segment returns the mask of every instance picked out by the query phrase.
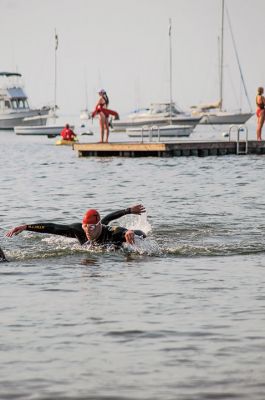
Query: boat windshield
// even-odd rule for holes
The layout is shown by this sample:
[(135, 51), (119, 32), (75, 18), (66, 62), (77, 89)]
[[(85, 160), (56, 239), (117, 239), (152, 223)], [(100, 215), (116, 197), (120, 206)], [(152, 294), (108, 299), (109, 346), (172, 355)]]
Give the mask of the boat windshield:
[(28, 109), (29, 107), (28, 103), (26, 99), (22, 99), (18, 98), (16, 99), (12, 99), (12, 108), (15, 109)]
[(163, 113), (170, 114), (170, 112), (173, 114), (178, 114), (179, 112), (176, 107), (174, 103), (166, 103), (152, 103), (151, 106), (151, 113), (154, 114), (158, 114)]

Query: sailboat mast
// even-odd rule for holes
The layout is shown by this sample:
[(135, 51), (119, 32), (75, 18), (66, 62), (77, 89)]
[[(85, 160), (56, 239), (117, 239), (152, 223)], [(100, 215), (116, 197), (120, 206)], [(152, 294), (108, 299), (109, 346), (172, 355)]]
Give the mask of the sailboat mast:
[(223, 58), (224, 48), (224, 0), (222, 0), (221, 5), (221, 34), (220, 53), (220, 87), (219, 98), (220, 104), (219, 109), (222, 110), (223, 104), (223, 62), (224, 56)]
[(56, 106), (57, 100), (57, 58), (58, 40), (58, 36), (55, 28), (55, 56), (54, 73), (54, 113), (56, 113), (56, 109), (57, 105)]
[(171, 30), (171, 17), (169, 20), (169, 73), (170, 95), (170, 119), (172, 125), (172, 123), (172, 87), (172, 47)]

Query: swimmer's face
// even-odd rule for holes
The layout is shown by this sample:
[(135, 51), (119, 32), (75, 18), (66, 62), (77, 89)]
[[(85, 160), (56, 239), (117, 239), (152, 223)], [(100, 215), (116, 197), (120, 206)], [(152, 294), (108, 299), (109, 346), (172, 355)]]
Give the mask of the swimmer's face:
[(101, 221), (97, 222), (99, 223), (93, 224), (82, 224), (82, 227), (86, 235), (86, 236), (89, 240), (93, 240), (97, 238), (101, 232), (102, 224), (101, 226)]

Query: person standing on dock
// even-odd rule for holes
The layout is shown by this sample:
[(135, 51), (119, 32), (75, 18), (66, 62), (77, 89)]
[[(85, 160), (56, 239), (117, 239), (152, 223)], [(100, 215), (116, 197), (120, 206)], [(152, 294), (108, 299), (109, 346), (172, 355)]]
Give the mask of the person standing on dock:
[(93, 112), (92, 113), (92, 118), (93, 118), (97, 115), (99, 116), (100, 130), (100, 142), (103, 143), (105, 134), (106, 132), (106, 138), (105, 143), (108, 143), (109, 137), (109, 117), (110, 115), (114, 116), (114, 119), (119, 119), (119, 116), (117, 112), (113, 110), (108, 109), (109, 101), (108, 95), (104, 89), (101, 89), (98, 94), (100, 96), (98, 101)]
[(76, 137), (76, 135), (70, 127), (69, 124), (66, 124), (64, 129), (60, 132), (62, 133), (60, 134), (63, 140), (72, 141), (74, 141)]
[(264, 88), (262, 87), (258, 87), (256, 99), (257, 111), (256, 109), (257, 121), (257, 131), (256, 129), (257, 136), (257, 140), (260, 141), (261, 141), (262, 129), (264, 123), (265, 117), (265, 99), (263, 95), (264, 91)]

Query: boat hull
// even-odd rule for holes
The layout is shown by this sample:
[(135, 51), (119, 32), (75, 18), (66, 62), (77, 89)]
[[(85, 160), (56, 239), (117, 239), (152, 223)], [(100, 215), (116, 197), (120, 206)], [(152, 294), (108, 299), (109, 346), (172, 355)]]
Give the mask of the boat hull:
[(191, 117), (187, 116), (187, 117), (180, 116), (178, 117), (172, 117), (172, 119), (168, 118), (163, 118), (141, 119), (130, 119), (122, 121), (112, 121), (113, 129), (116, 132), (122, 132), (128, 129), (133, 128), (140, 128), (144, 126), (148, 126), (150, 127), (154, 125), (160, 126), (164, 126), (169, 125), (172, 121), (172, 124), (181, 125), (188, 125), (193, 126), (193, 128), (200, 122), (201, 118), (202, 117)]
[[(43, 136), (47, 136), (52, 137), (59, 136), (62, 130), (63, 130), (65, 126), (40, 126), (36, 125), (34, 126), (17, 126), (14, 128), (16, 135), (24, 135)], [(72, 130), (75, 127), (71, 127)]]
[[(44, 126), (46, 125), (47, 117), (47, 109), (39, 110), (41, 109), (35, 109), (37, 110), (20, 111), (16, 112), (16, 111), (8, 113), (1, 113), (0, 116), (0, 130), (10, 130), (14, 129), (15, 126), (33, 126), (35, 125), (40, 126)], [(35, 119), (34, 117), (39, 117)]]
[(209, 113), (203, 114), (200, 124), (207, 125), (207, 124), (216, 125), (221, 124), (219, 125), (245, 124), (253, 115), (253, 113), (240, 113), (236, 114), (232, 113), (228, 113), (222, 112), (224, 113)]

